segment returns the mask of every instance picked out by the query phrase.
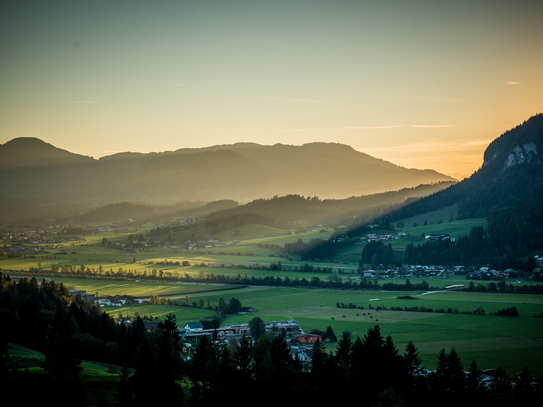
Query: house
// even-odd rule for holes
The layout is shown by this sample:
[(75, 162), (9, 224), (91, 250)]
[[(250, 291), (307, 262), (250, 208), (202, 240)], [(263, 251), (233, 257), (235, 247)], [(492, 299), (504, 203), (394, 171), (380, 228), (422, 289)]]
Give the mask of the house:
[(142, 297), (133, 297), (125, 295), (123, 296), (120, 295), (110, 296), (105, 295), (95, 299), (95, 301), (99, 303), (100, 306), (122, 306), (126, 304), (142, 304), (143, 302)]
[(94, 300), (95, 294), (86, 294), (88, 293), (84, 290), (80, 290), (70, 289), (70, 294), (75, 297), (76, 296), (79, 294), (83, 299), (90, 300)]
[(194, 322), (195, 321), (185, 324), (184, 328), (190, 331), (201, 330), (203, 330), (203, 325), (200, 321)]
[(306, 343), (310, 343), (321, 342), (323, 338), (319, 335), (303, 333), (301, 334), (293, 335), (291, 338), (292, 342)]
[(151, 321), (147, 322), (144, 322), (144, 324), (146, 331), (152, 331), (163, 327), (163, 322), (161, 321)]

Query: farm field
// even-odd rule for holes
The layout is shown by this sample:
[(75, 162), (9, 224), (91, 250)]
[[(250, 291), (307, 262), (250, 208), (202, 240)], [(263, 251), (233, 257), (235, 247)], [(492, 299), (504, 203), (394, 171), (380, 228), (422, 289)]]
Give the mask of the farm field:
[[(211, 284), (188, 284), (184, 282), (123, 281), (92, 278), (73, 278), (58, 275), (50, 278), (65, 285), (101, 295), (125, 294), (147, 298), (152, 294), (184, 303), (187, 295), (191, 304), (203, 300), (216, 305), (221, 298), (228, 302), (232, 298), (239, 299), (242, 305), (254, 307), (258, 312), (252, 314), (228, 316), (222, 324), (247, 322), (257, 315), (267, 321), (295, 318), (304, 330), (333, 328), (339, 338), (345, 329), (362, 338), (370, 327), (379, 325), (384, 336), (391, 335), (401, 353), (409, 340), (414, 341), (426, 368), (435, 368), (438, 353), (443, 347), (448, 352), (453, 347), (457, 350), (466, 368), (474, 358), (482, 368), (502, 366), (510, 375), (527, 365), (535, 375), (543, 374), (543, 318), (535, 318), (543, 313), (543, 295), (460, 292), (437, 292), (433, 293), (380, 291), (332, 290), (295, 287), (271, 287)], [(285, 230), (259, 225), (246, 225), (218, 233), (212, 237), (227, 242), (240, 241), (229, 246), (186, 250), (179, 248), (142, 248), (132, 253), (124, 253), (111, 247), (101, 245), (103, 236), (113, 243), (126, 241), (126, 234), (106, 232), (86, 237), (86, 241), (66, 244), (66, 250), (75, 254), (61, 255), (58, 250), (31, 258), (0, 258), (0, 269), (26, 270), (39, 267), (50, 268), (54, 263), (71, 264), (76, 271), (88, 268), (116, 272), (120, 269), (150, 275), (154, 270), (201, 279), (214, 275), (261, 278), (266, 276), (325, 280), (331, 273), (259, 270), (236, 268), (256, 264), (267, 265), (278, 262), (287, 267), (297, 267), (306, 263), (296, 255), (289, 259), (270, 256), (274, 250), (257, 245), (281, 245), (301, 239), (306, 242), (314, 238), (328, 238), (333, 232), (332, 228), (322, 233), (317, 230), (292, 235)], [(427, 226), (411, 226), (424, 224), (424, 219), (404, 219), (407, 238), (391, 241), (394, 250), (403, 250), (407, 243), (422, 241), (421, 233), (447, 233), (458, 236), (469, 233), (471, 227), (485, 224), (485, 219), (456, 220), (448, 222), (451, 212), (456, 219), (456, 208), (447, 208), (440, 213), (433, 213)], [(103, 308), (116, 318), (119, 314), (133, 316), (137, 310), (139, 314), (161, 318), (173, 312), (181, 322), (214, 316), (214, 311), (200, 308), (166, 304)], [(355, 243), (339, 254), (340, 261), (332, 263), (306, 262), (314, 266), (331, 267), (334, 273), (340, 268), (344, 276), (355, 275), (363, 245)], [(466, 287), (471, 283), (463, 275), (448, 278), (426, 277), (408, 277), (412, 285), (426, 282), (432, 287), (462, 284)], [(451, 311), (452, 313), (392, 311), (390, 307), (416, 307), (427, 309)], [(513, 305), (521, 315), (516, 318), (488, 315)], [(379, 283), (405, 284), (406, 278), (380, 278)], [(507, 284), (533, 285), (537, 282), (511, 280)], [(347, 306), (351, 303), (364, 309), (337, 308), (338, 303)], [(188, 261), (190, 266), (155, 264)], [(463, 314), (472, 312), (480, 306), (486, 315)], [(479, 280), (472, 283), (486, 285), (496, 282)], [(397, 299), (407, 295), (414, 296), (415, 300)], [(336, 344), (326, 344), (332, 352)], [(376, 234), (391, 232), (375, 229)]]
[[(440, 292), (421, 295), (415, 292), (379, 292), (246, 286), (242, 287), (213, 285), (174, 285), (176, 289), (168, 290), (168, 284), (156, 283), (144, 283), (140, 292), (154, 292), (183, 300), (185, 295), (189, 295), (191, 303), (203, 299), (216, 305), (221, 297), (226, 301), (236, 297), (243, 306), (252, 306), (259, 311), (249, 314), (228, 316), (222, 324), (246, 323), (257, 315), (266, 321), (296, 319), (305, 331), (316, 329), (324, 330), (330, 325), (339, 337), (344, 330), (352, 331), (353, 337), (363, 337), (369, 328), (379, 325), (383, 336), (391, 335), (401, 353), (410, 339), (414, 342), (426, 368), (435, 368), (439, 351), (443, 348), (448, 352), (453, 347), (457, 350), (466, 369), (474, 358), (482, 369), (501, 366), (510, 374), (520, 371), (526, 364), (536, 376), (543, 374), (543, 318), (533, 316), (543, 314), (543, 296), (526, 294)], [(103, 309), (115, 317), (120, 313), (133, 316), (136, 309), (143, 315), (163, 318), (171, 312), (181, 321), (214, 316), (214, 311), (192, 307), (169, 305), (138, 305), (130, 307), (111, 307)], [(436, 309), (458, 308), (458, 313), (448, 313), (377, 310), (376, 307), (422, 307)], [(517, 317), (494, 316), (488, 314), (513, 305), (521, 314)], [(90, 280), (78, 280), (74, 281), (79, 289), (101, 288)], [(365, 309), (337, 308), (337, 302), (347, 305), (352, 303)], [(481, 306), (487, 315), (462, 314), (472, 311)], [(416, 300), (397, 299), (408, 294), (415, 296)], [(127, 288), (136, 287), (142, 283), (131, 283)], [(334, 350), (335, 344), (327, 344), (327, 349)], [(101, 289), (106, 292), (105, 284)]]
[[(368, 329), (378, 325), (383, 336), (391, 335), (399, 351), (403, 352), (408, 341), (414, 342), (426, 368), (436, 369), (438, 351), (444, 348), (448, 353), (453, 346), (459, 354), (466, 370), (473, 358), (477, 361), (480, 368), (496, 368), (501, 365), (509, 374), (519, 372), (526, 364), (537, 377), (543, 373), (543, 318), (525, 317), (507, 317), (488, 315), (447, 314), (393, 311), (366, 311), (320, 307), (261, 312), (257, 315), (266, 320), (277, 320), (296, 319), (306, 331), (313, 329), (325, 330), (327, 326), (331, 326), (338, 336), (344, 330), (351, 331), (354, 337), (358, 336), (363, 337)], [(227, 323), (236, 323), (248, 322), (253, 315), (227, 317)], [(334, 346), (328, 345), (329, 350), (333, 350)]]
[[(236, 276), (241, 272), (257, 277), (262, 276), (260, 270), (231, 269), (227, 266), (262, 264), (266, 265), (279, 262), (291, 267), (297, 267), (304, 264), (297, 256), (292, 256), (292, 260), (279, 257), (270, 257), (273, 253), (272, 249), (259, 247), (258, 244), (281, 245), (287, 242), (295, 242), (299, 239), (309, 241), (314, 238), (328, 238), (334, 230), (321, 233), (317, 231), (310, 231), (293, 235), (284, 230), (260, 225), (245, 225), (219, 233), (211, 237), (228, 242), (238, 239), (239, 243), (234, 245), (188, 250), (183, 250), (179, 247), (173, 246), (169, 248), (141, 248), (131, 253), (124, 253), (112, 247), (102, 246), (101, 242), (104, 237), (113, 243), (126, 242), (127, 234), (104, 232), (95, 235), (85, 236), (86, 241), (76, 241), (66, 244), (65, 250), (75, 254), (59, 254), (60, 249), (54, 250), (46, 254), (39, 254), (34, 257), (26, 257), (12, 258), (0, 257), (0, 269), (11, 270), (27, 270), (40, 267), (50, 269), (54, 264), (69, 265), (76, 269), (85, 268), (97, 269), (101, 266), (104, 271), (117, 272), (119, 268), (139, 273), (150, 272), (154, 269), (185, 275), (186, 273), (192, 276), (198, 275), (200, 271), (217, 273)], [(358, 246), (359, 252), (353, 265), (341, 264), (341, 268), (350, 271), (356, 271), (362, 247)], [(184, 267), (154, 264), (155, 262), (180, 262), (187, 261), (192, 265)], [(282, 274), (282, 279), (287, 275), (292, 278), (296, 277), (309, 279), (318, 274)], [(324, 263), (306, 262), (312, 265), (337, 269), (338, 263)], [(240, 236), (230, 236), (234, 231), (239, 232)], [(227, 268), (219, 267), (223, 263)], [(207, 267), (200, 267), (203, 262)]]
[(81, 278), (68, 278), (61, 277), (51, 279), (57, 283), (62, 283), (69, 287), (74, 287), (79, 290), (84, 290), (92, 294), (97, 292), (101, 295), (129, 295), (147, 298), (152, 294), (168, 297), (181, 296), (198, 292), (204, 292), (208, 293), (217, 290), (219, 291), (232, 289), (233, 290), (244, 286), (230, 285), (199, 284), (197, 283), (191, 284), (152, 282), (144, 281), (123, 281)]

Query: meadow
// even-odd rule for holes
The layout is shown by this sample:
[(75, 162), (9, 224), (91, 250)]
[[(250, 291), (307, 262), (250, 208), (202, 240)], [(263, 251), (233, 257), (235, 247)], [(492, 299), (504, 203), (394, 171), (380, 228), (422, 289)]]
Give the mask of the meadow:
[[(384, 337), (390, 334), (401, 353), (410, 339), (415, 343), (426, 368), (435, 368), (439, 351), (444, 348), (448, 352), (453, 347), (457, 350), (466, 369), (474, 358), (481, 368), (496, 368), (501, 365), (509, 374), (520, 371), (526, 364), (535, 375), (543, 374), (543, 318), (534, 316), (543, 314), (543, 297), (539, 295), (490, 293), (448, 292), (439, 292), (422, 295), (416, 292), (380, 292), (247, 286), (243, 287), (200, 285), (192, 288), (182, 284), (169, 292), (164, 284), (156, 283), (155, 287), (145, 287), (145, 291), (151, 289), (169, 296), (167, 298), (184, 300), (184, 295), (189, 295), (191, 301), (207, 300), (216, 305), (221, 297), (228, 302), (232, 297), (240, 300), (242, 306), (254, 307), (258, 312), (228, 316), (222, 324), (247, 323), (256, 316), (266, 321), (296, 319), (306, 332), (314, 329), (325, 330), (330, 325), (339, 337), (343, 331), (350, 331), (354, 337), (363, 337), (368, 329), (378, 325)], [(206, 309), (171, 305), (139, 305), (128, 307), (109, 307), (103, 309), (115, 317), (119, 314), (134, 316), (136, 308), (141, 315), (163, 318), (173, 312), (181, 322), (214, 316), (214, 312)], [(391, 311), (389, 307), (413, 307), (415, 306), (436, 309), (458, 308), (458, 313)], [(521, 314), (517, 317), (494, 316), (489, 314), (514, 305)], [(347, 305), (352, 303), (365, 309), (337, 308), (338, 303)], [(481, 306), (485, 311), (485, 315), (469, 314)], [(397, 298), (409, 294), (417, 299), (411, 300)], [(80, 280), (79, 289), (87, 288), (85, 280)], [(332, 352), (335, 348), (335, 344), (331, 343), (325, 346)]]
[[(75, 272), (73, 277), (55, 276), (51, 278), (68, 286), (101, 295), (125, 294), (147, 298), (153, 294), (184, 303), (187, 295), (191, 304), (202, 300), (206, 303), (217, 304), (221, 298), (228, 302), (232, 297), (240, 300), (242, 306), (254, 307), (258, 312), (251, 314), (228, 316), (222, 324), (246, 323), (257, 315), (266, 321), (296, 319), (305, 331), (316, 329), (324, 330), (330, 325), (340, 338), (342, 331), (350, 331), (354, 337), (363, 337), (369, 328), (378, 324), (384, 336), (391, 335), (401, 353), (409, 340), (415, 342), (426, 368), (435, 368), (439, 351), (444, 348), (448, 352), (453, 346), (458, 352), (466, 369), (474, 358), (482, 369), (501, 366), (511, 375), (527, 365), (535, 375), (543, 374), (543, 318), (535, 317), (543, 314), (543, 297), (539, 295), (494, 293), (441, 292), (437, 293), (369, 291), (314, 289), (298, 287), (271, 287), (174, 282), (135, 281), (77, 277)], [(0, 258), (0, 269), (27, 270), (38, 267), (49, 268), (55, 263), (70, 264), (76, 269), (89, 268), (115, 272), (120, 268), (137, 273), (151, 273), (154, 268), (177, 275), (199, 278), (214, 275), (258, 277), (268, 276), (310, 279), (315, 276), (323, 280), (331, 274), (245, 269), (234, 268), (238, 265), (281, 263), (285, 266), (294, 267), (306, 264), (295, 255), (289, 259), (271, 256), (274, 251), (257, 245), (280, 245), (300, 239), (327, 238), (334, 232), (331, 228), (322, 233), (316, 229), (297, 234), (261, 225), (246, 225), (216, 234), (215, 238), (226, 242), (240, 241), (234, 245), (185, 251), (178, 247), (162, 248), (141, 248), (132, 253), (125, 253), (101, 244), (103, 236), (114, 243), (126, 241), (126, 234), (108, 232), (86, 236), (86, 241), (69, 243), (66, 248), (76, 254), (61, 255), (56, 251), (31, 258)], [(455, 235), (467, 234), (472, 227), (487, 221), (479, 219), (447, 221), (452, 214), (456, 219), (455, 208), (447, 208), (440, 213), (425, 216), (433, 220), (426, 226), (411, 226), (424, 224), (424, 219), (406, 219), (404, 230), (409, 234), (407, 238), (391, 241), (395, 250), (401, 250), (410, 242), (420, 240), (422, 233), (448, 233)], [(208, 309), (166, 304), (108, 308), (103, 309), (115, 317), (139, 314), (162, 318), (172, 312), (181, 322), (211, 317), (216, 313)], [(355, 244), (346, 249), (335, 263), (309, 263), (355, 274), (363, 245)], [(425, 281), (434, 288), (462, 283), (466, 288), (470, 281), (463, 276), (452, 276), (448, 278), (408, 278), (413, 285)], [(415, 307), (429, 309), (455, 309), (454, 313), (391, 311), (391, 307)], [(508, 317), (488, 315), (513, 305), (518, 309), (520, 317)], [(191, 266), (178, 266), (155, 264), (164, 262), (189, 261)], [(381, 279), (380, 283), (404, 284), (407, 279)], [(365, 309), (338, 308), (337, 304), (351, 304)], [(479, 307), (485, 310), (485, 315), (469, 314)], [(508, 284), (536, 284), (511, 279)], [(473, 281), (477, 284), (487, 285), (493, 281)], [(414, 296), (415, 300), (398, 299), (407, 295)], [(333, 352), (336, 344), (330, 343), (326, 347)], [(376, 229), (374, 233), (390, 233)]]

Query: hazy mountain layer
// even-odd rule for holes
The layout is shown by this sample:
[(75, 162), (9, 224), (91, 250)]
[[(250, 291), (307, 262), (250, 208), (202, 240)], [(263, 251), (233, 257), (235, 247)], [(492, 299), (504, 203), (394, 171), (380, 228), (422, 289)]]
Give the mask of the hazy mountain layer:
[(331, 143), (312, 143), (301, 146), (280, 145), (266, 146), (250, 143), (242, 143), (197, 149), (188, 149), (159, 153), (120, 153), (97, 160), (65, 151), (35, 138), (17, 138), (0, 146), (0, 175), (3, 180), (2, 194), (10, 198), (32, 197), (70, 202), (104, 202), (133, 201), (149, 203), (168, 204), (184, 200), (214, 201), (221, 199), (232, 199), (243, 202), (261, 198), (292, 194), (336, 199), (377, 193), (454, 179), (432, 170), (407, 169), (356, 151), (349, 146)]

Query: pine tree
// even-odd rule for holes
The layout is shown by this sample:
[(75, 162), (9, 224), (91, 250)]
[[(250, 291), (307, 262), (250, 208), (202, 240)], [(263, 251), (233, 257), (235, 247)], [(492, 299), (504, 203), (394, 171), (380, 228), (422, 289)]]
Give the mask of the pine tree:
[(136, 371), (132, 377), (134, 392), (134, 406), (139, 407), (145, 407), (153, 404), (156, 396), (155, 392), (158, 385), (157, 380), (156, 358), (151, 346), (147, 335), (145, 335), (140, 346), (134, 365)]
[(342, 338), (338, 343), (336, 354), (338, 358), (342, 360), (343, 364), (348, 368), (351, 362), (351, 356), (353, 349), (353, 344), (351, 339), (348, 334), (344, 332)]
[(252, 349), (247, 337), (244, 334), (239, 343), (239, 345), (234, 353), (233, 357), (236, 368), (237, 375), (241, 383), (247, 383), (250, 379), (252, 375), (251, 371), (252, 359), (251, 355)]
[(412, 341), (409, 341), (406, 347), (405, 353), (403, 358), (406, 370), (409, 375), (413, 376), (418, 375), (421, 369), (421, 365), (422, 361), (420, 358), (416, 348)]

